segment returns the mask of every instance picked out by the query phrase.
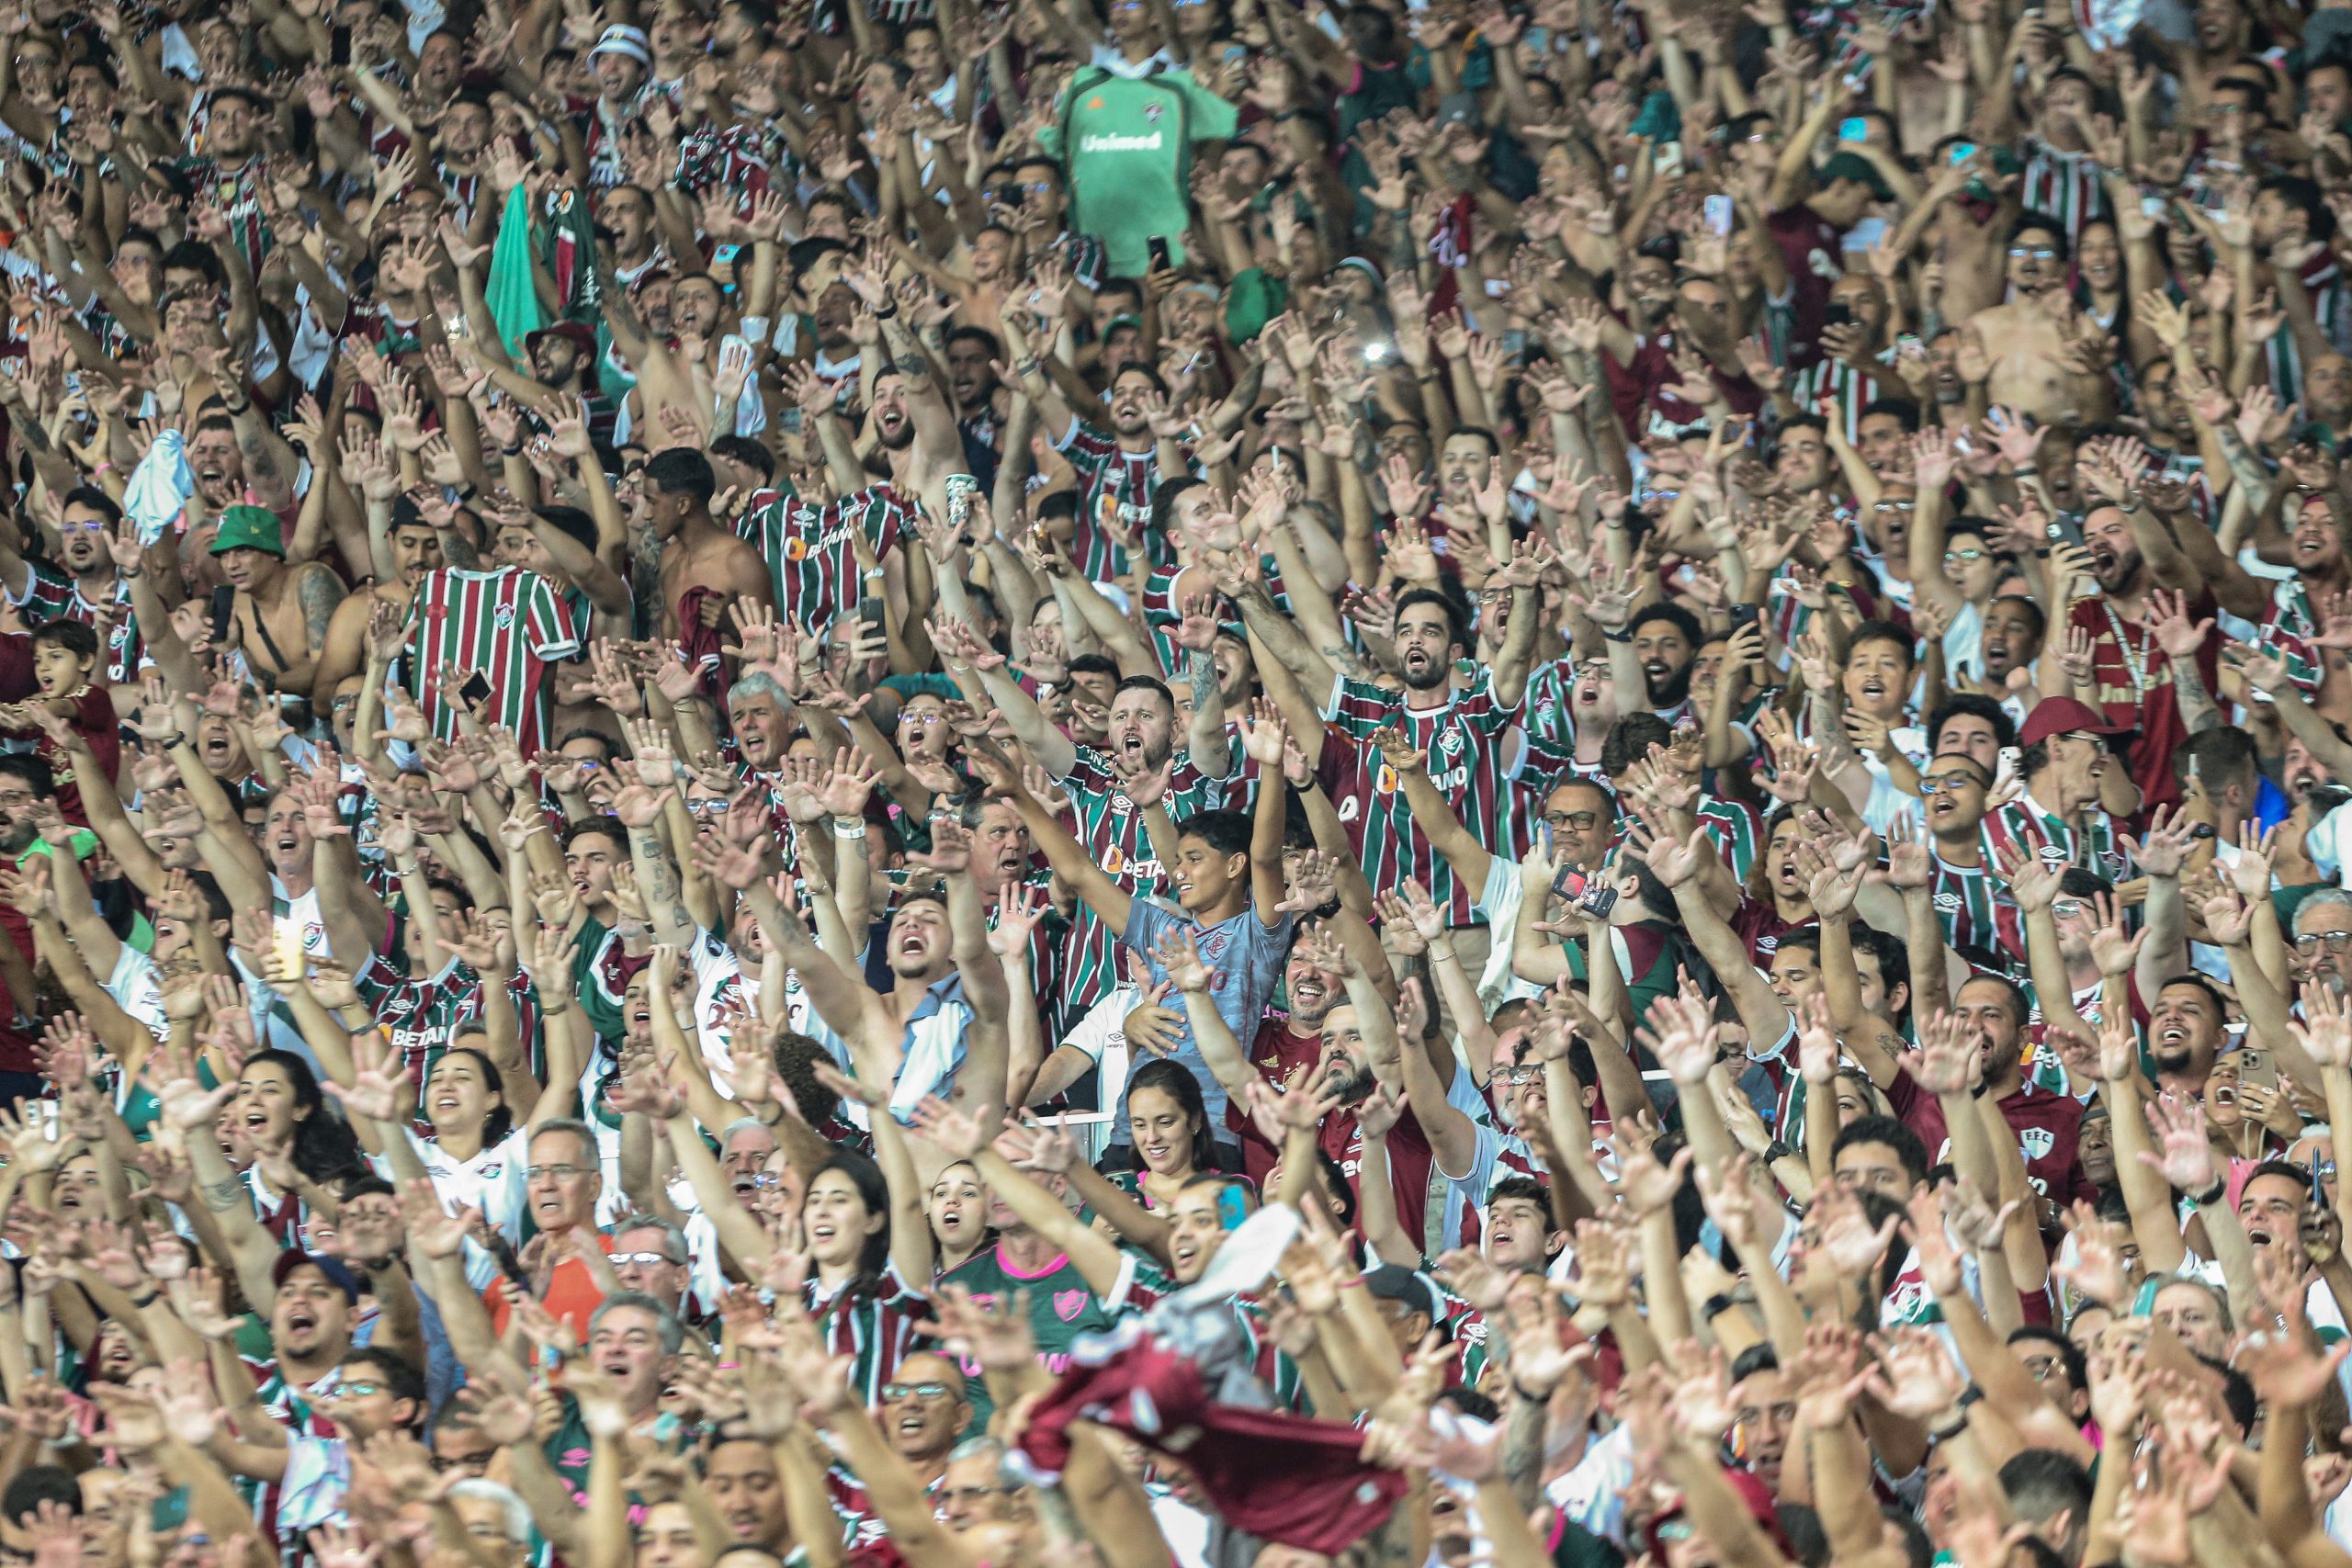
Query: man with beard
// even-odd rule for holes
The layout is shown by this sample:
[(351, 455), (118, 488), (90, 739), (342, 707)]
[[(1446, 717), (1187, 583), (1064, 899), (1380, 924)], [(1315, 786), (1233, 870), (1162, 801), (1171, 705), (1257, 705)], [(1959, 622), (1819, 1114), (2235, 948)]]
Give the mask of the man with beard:
[[(1096, 866), (1125, 891), (1139, 896), (1159, 892), (1173, 868), (1163, 865), (1146, 825), (1146, 814), (1129, 793), (1132, 782), (1167, 773), (1161, 805), (1178, 822), (1221, 805), (1232, 787), (1233, 753), (1225, 739), (1222, 705), (1214, 700), (1216, 682), (1211, 654), (1186, 650), (1195, 706), (1182, 750), (1174, 747), (1178, 714), (1174, 695), (1161, 681), (1139, 673), (1118, 681), (1109, 699), (1106, 732), (1102, 747), (1079, 744), (1052, 723), (1035, 699), (1012, 677), (1004, 658), (964, 626), (942, 626), (941, 654), (976, 706), (991, 705), (1007, 719), (1016, 740), (1067, 792), (1077, 836)], [(1116, 985), (1115, 932), (1081, 902), (1061, 955), (1061, 1017), (1074, 1020)]]
[(2068, 242), (2062, 220), (2027, 212), (2013, 226), (2007, 251), (2007, 276), (2013, 291), (2011, 301), (1976, 311), (1967, 326), (1991, 359), (1986, 390), (1991, 402), (2024, 413), (2041, 424), (2081, 424), (2107, 417), (2112, 404), (2112, 391), (2104, 370), (2090, 373), (2073, 368), (2064, 357), (2073, 344), (2098, 333), (2085, 321), (2068, 291)]
[(1649, 708), (1671, 727), (1690, 718), (1689, 691), (1697, 650), (1705, 637), (1698, 617), (1679, 604), (1661, 602), (1649, 604), (1619, 629), (1603, 626), (1611, 669), (1619, 692), (1642, 690)]
[[(2147, 512), (2144, 479), (2119, 503), (2097, 506), (2082, 525), (2098, 594), (2074, 601), (2067, 624), (2087, 634), (2092, 640), (2092, 673), (2088, 688), (2076, 694), (2120, 731), (2130, 733), (2129, 773), (2147, 806), (2170, 805), (2180, 797), (2169, 760), (2189, 734), (2175, 694), (2171, 655), (2156, 640), (2150, 596), (2157, 587), (2174, 588), (2192, 597), (2186, 613), (2193, 623), (2212, 614), (2216, 604), (2207, 583), (2176, 550), (2158, 567), (2143, 551), (2143, 540), (2165, 528)], [(2198, 656), (2198, 671), (2208, 693), (2217, 689), (2215, 644), (2210, 636)], [(2188, 527), (2202, 531), (2192, 517)]]
[[(1400, 1042), (1395, 1004), (1366, 974), (1351, 954), (1377, 950), (1369, 926), (1343, 909), (1331, 923), (1306, 932), (1295, 945), (1284, 972), (1294, 1016), (1265, 1021), (1246, 1054), (1209, 998), (1207, 966), (1185, 964), (1170, 969), (1205, 1061), (1230, 1095), (1227, 1122), (1241, 1139), (1245, 1168), (1261, 1188), (1283, 1151), (1242, 1115), (1251, 1077), (1338, 1103), (1319, 1122), (1317, 1142), (1360, 1195), (1363, 1137), (1358, 1110), (1376, 1092), (1403, 1110), (1387, 1134), (1388, 1168), (1397, 1222), (1418, 1249), (1424, 1248), (1431, 1168), (1467, 1171), (1476, 1154), (1476, 1131), (1469, 1117), (1448, 1101), (1443, 1082), (1453, 1064), (1451, 1047), (1441, 1043), (1446, 1068), (1440, 1069), (1428, 1041)], [(1348, 1000), (1334, 1002), (1333, 985), (1345, 986)]]
[(260, 507), (238, 504), (226, 511), (209, 549), (234, 592), (227, 646), (243, 652), (249, 668), (267, 690), (310, 694), (334, 614), (346, 596), (343, 582), (330, 567), (314, 560), (288, 567), (281, 524), (276, 515)]
[(2293, 915), (2290, 964), (2297, 988), (2307, 984), (2322, 986), (2330, 995), (2340, 998), (2346, 992), (2346, 953), (2352, 949), (2352, 894), (2336, 887), (2323, 887), (2301, 899)]
[[(1167, 383), (1156, 369), (1140, 362), (1118, 368), (1108, 386), (1108, 431), (1080, 418), (1044, 372), (1028, 338), (1009, 321), (1005, 323), (1006, 348), (1017, 357), (1012, 367), (1020, 387), (1037, 406), (1041, 429), (1079, 475), (1080, 490), (1077, 533), (1069, 553), (1083, 576), (1100, 581), (1129, 572), (1128, 542), (1138, 546), (1156, 568), (1174, 565), (1172, 543), (1150, 531), (1160, 485), (1191, 474), (1193, 464), (1175, 434), (1156, 434), (1151, 418), (1168, 395)], [(1026, 462), (1025, 454), (1011, 453), (1008, 460)]]
[[(1418, 588), (1398, 595), (1394, 640), (1402, 692), (1340, 676), (1262, 591), (1243, 593), (1240, 604), (1249, 630), (1267, 645), (1287, 676), (1260, 672), (1294, 726), (1301, 751), (1318, 759), (1340, 819), (1362, 849), (1364, 872), (1374, 888), (1397, 888), (1408, 878), (1423, 886), (1445, 911), (1466, 971), (1483, 972), (1492, 938), (1476, 909), (1476, 889), (1453, 868), (1417, 823), (1379, 743), (1383, 730), (1401, 730), (1407, 747), (1425, 756), (1431, 782), (1455, 804), (1461, 822), (1490, 854), (1508, 854), (1510, 786), (1529, 764), (1529, 746), (1520, 722), (1541, 615), (1531, 558), (1520, 557), (1507, 568), (1515, 592), (1509, 629), (1494, 664), (1454, 688), (1458, 667), (1470, 645), (1453, 601), (1438, 592)], [(1301, 705), (1328, 692), (1317, 711), (1317, 730), (1306, 729)]]
[(768, 568), (750, 544), (716, 522), (708, 510), (717, 486), (708, 458), (695, 448), (673, 447), (655, 453), (644, 468), (640, 504), (662, 545), (660, 559), (662, 636), (668, 641), (689, 640), (690, 650), (707, 641), (715, 652), (723, 610), (745, 600), (770, 611), (774, 608), (773, 585)]
[(878, 325), (880, 345), (886, 355), (864, 378), (870, 424), (879, 449), (866, 455), (881, 458), (892, 489), (915, 498), (936, 516), (948, 515), (944, 478), (967, 469), (963, 444), (948, 398), (934, 378), (925, 349), (899, 314), (885, 279), (867, 270), (850, 270), (843, 276), (859, 298), (864, 313)]
[(311, 692), (314, 710), (326, 711), (340, 682), (357, 672), (366, 662), (368, 632), (377, 605), (383, 604), (404, 615), (420, 581), (447, 565), (439, 533), (407, 496), (392, 500), (388, 540), (395, 574), (390, 581), (370, 581), (337, 605), (328, 624)]
[(107, 682), (119, 685), (132, 680), (140, 665), (140, 650), (132, 615), (130, 581), (119, 575), (110, 535), (123, 516), (120, 507), (101, 488), (80, 486), (68, 492), (62, 506), (57, 563), (28, 559), (20, 553), (14, 533), (0, 542), (0, 587), (27, 626), (61, 616), (96, 626), (102, 613), (111, 624), (110, 643), (103, 660)]
[(2098, 1195), (2082, 1173), (2075, 1156), (2081, 1105), (2071, 1094), (2044, 1092), (2029, 1085), (2024, 1072), (2026, 1032), (2032, 1008), (2021, 987), (2001, 976), (1977, 975), (1953, 993), (1951, 1017), (1973, 1041), (1982, 1068), (1982, 1089), (1939, 1096), (1923, 1092), (1907, 1077), (1890, 1087), (1890, 1099), (1901, 1119), (1917, 1133), (1935, 1163), (1954, 1158), (1946, 1117), (1973, 1098), (1989, 1098), (2016, 1135), (2030, 1183), (2064, 1211), (2075, 1198), (2095, 1199)]

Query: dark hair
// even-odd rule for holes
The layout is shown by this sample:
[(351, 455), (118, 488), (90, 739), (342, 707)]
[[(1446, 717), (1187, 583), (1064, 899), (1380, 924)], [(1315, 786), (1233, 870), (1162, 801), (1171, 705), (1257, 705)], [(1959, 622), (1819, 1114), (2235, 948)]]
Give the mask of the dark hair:
[(2238, 1190), (2241, 1197), (2254, 1180), (2268, 1177), (2279, 1177), (2294, 1181), (2308, 1193), (2312, 1178), (2309, 1168), (2284, 1158), (2274, 1157), (2263, 1161), (2249, 1171)]
[(1779, 1371), (1781, 1364), (1775, 1348), (1770, 1342), (1759, 1342), (1746, 1348), (1733, 1361), (1729, 1369), (1728, 1381), (1734, 1386), (1760, 1372)]
[(1973, 693), (1962, 693), (1950, 697), (1930, 713), (1928, 723), (1929, 753), (1933, 755), (1938, 749), (1942, 728), (1951, 718), (1966, 716), (1984, 719), (1992, 726), (1997, 749), (2006, 750), (2017, 744), (2017, 723), (2003, 706), (1993, 698)]
[(238, 1077), (258, 1066), (274, 1065), (286, 1075), (297, 1108), (308, 1113), (294, 1120), (291, 1156), (296, 1168), (322, 1187), (370, 1169), (352, 1128), (327, 1106), (313, 1071), (303, 1058), (285, 1050), (266, 1049), (249, 1055)]
[(1252, 832), (1252, 818), (1239, 811), (1227, 808), (1215, 808), (1193, 813), (1178, 825), (1178, 840), (1189, 837), (1200, 839), (1208, 844), (1213, 852), (1222, 857), (1249, 853)]
[[(194, 271), (201, 275), (214, 291), (225, 288), (227, 280), (224, 265), (209, 245), (192, 240), (183, 240), (164, 254), (160, 261), (161, 269)], [(229, 86), (215, 94), (215, 102), (222, 94), (242, 93), (243, 89)]]
[(1104, 655), (1089, 653), (1075, 656), (1069, 660), (1068, 668), (1072, 676), (1080, 673), (1109, 676), (1115, 682), (1123, 679), (1122, 672), (1115, 662)]
[(484, 1148), (494, 1147), (508, 1136), (514, 1126), (514, 1113), (505, 1098), (502, 1075), (486, 1053), (472, 1047), (452, 1044), (435, 1060), (425, 1077), (428, 1082), (432, 1072), (454, 1056), (463, 1055), (473, 1059), (490, 1089), (498, 1096), (497, 1101), (485, 1112), (481, 1136)]
[(764, 479), (774, 479), (775, 458), (765, 446), (752, 438), (730, 434), (716, 437), (710, 444), (709, 452), (751, 468)]
[(2062, 220), (2042, 212), (2026, 210), (2019, 215), (2011, 226), (2008, 238), (2012, 243), (2030, 231), (2041, 231), (2050, 234), (2056, 259), (2063, 261), (2070, 259), (2071, 254), (2067, 227)]
[(85, 506), (99, 513), (112, 525), (119, 523), (123, 515), (122, 508), (103, 490), (90, 485), (79, 485), (69, 491), (62, 500), (61, 509), (79, 505)]
[(1849, 651), (1866, 642), (1880, 641), (1891, 643), (1900, 648), (1907, 663), (1916, 663), (1917, 656), (1916, 640), (1910, 632), (1892, 622), (1880, 619), (1865, 620), (1855, 627), (1849, 640)]
[(1170, 526), (1176, 501), (1193, 490), (1204, 488), (1206, 481), (1187, 476), (1163, 481), (1155, 492), (1149, 504), (1148, 526), (1154, 535), (1164, 535)]
[(1703, 627), (1698, 617), (1684, 606), (1661, 600), (1645, 607), (1636, 614), (1625, 628), (1624, 636), (1634, 637), (1646, 625), (1662, 620), (1671, 623), (1684, 637), (1694, 651), (1706, 640)]
[(348, 1351), (338, 1365), (345, 1370), (360, 1364), (374, 1368), (387, 1386), (386, 1392), (396, 1401), (404, 1400), (412, 1404), (412, 1415), (406, 1427), (413, 1430), (420, 1427), (428, 1410), (428, 1395), (424, 1377), (412, 1362), (393, 1350), (370, 1345)]
[(1396, 600), (1396, 610), (1398, 618), (1408, 609), (1427, 604), (1435, 605), (1445, 619), (1450, 642), (1466, 648), (1472, 645), (1460, 610), (1452, 599), (1436, 590), (1417, 587), (1402, 594)]
[(1498, 1201), (1517, 1200), (1532, 1202), (1543, 1216), (1547, 1233), (1555, 1227), (1549, 1194), (1543, 1183), (1532, 1177), (1512, 1176), (1494, 1182), (1487, 1190), (1483, 1207), (1489, 1207)]
[(1114, 695), (1131, 690), (1148, 691), (1157, 695), (1173, 710), (1175, 704), (1172, 694), (1167, 684), (1155, 677), (1146, 674), (1131, 674), (1121, 679), (1114, 689)]
[(2222, 1401), (2237, 1428), (2240, 1438), (2249, 1435), (2259, 1412), (2259, 1400), (2251, 1382), (2239, 1371), (2226, 1362), (2199, 1355), (2196, 1360), (2218, 1376), (2222, 1383)]
[(49, 762), (35, 754), (25, 753), (0, 753), (0, 774), (13, 775), (24, 782), (37, 798), (44, 800), (53, 798), (56, 793), (53, 770)]
[[(1122, 1111), (1127, 1111), (1137, 1089), (1155, 1089), (1172, 1097), (1192, 1128), (1192, 1161), (1196, 1171), (1216, 1168), (1215, 1133), (1205, 1111), (1204, 1101), (1198, 1078), (1189, 1068), (1171, 1059), (1156, 1058), (1147, 1062), (1129, 1077), (1122, 1099)], [(1136, 1167), (1141, 1168), (1141, 1154), (1136, 1155)]]
[(2309, 238), (2324, 243), (2333, 239), (2336, 226), (2335, 217), (2319, 186), (2309, 178), (2290, 174), (2280, 174), (2263, 179), (2257, 186), (2257, 192), (2274, 194), (2285, 204), (2305, 214)]
[(1846, 1123), (1839, 1131), (1832, 1145), (1832, 1162), (1847, 1147), (1865, 1143), (1881, 1144), (1892, 1149), (1914, 1184), (1924, 1179), (1929, 1164), (1928, 1152), (1919, 1135), (1904, 1122), (1889, 1116), (1863, 1116)]
[(2064, 1368), (2071, 1387), (2081, 1393), (2088, 1388), (2087, 1362), (2084, 1352), (2062, 1333), (2048, 1325), (2028, 1324), (2012, 1330), (2005, 1342), (2013, 1347), (2028, 1342), (2040, 1342), (2051, 1346)]
[(2165, 979), (2158, 987), (2158, 992), (2176, 985), (2191, 985), (2201, 990), (2212, 1003), (2220, 1019), (2225, 1021), (2228, 1016), (2228, 1002), (2219, 988), (2211, 978), (2197, 971), (2182, 971)]
[(60, 647), (78, 657), (95, 661), (100, 653), (97, 635), (93, 626), (61, 616), (41, 622), (33, 631), (32, 637), (36, 644), (45, 643)]
[(1921, 426), (1921, 412), (1917, 402), (1907, 397), (1890, 395), (1872, 400), (1860, 410), (1858, 418), (1866, 418), (1873, 414), (1882, 414), (1894, 419), (1906, 434), (1916, 434)]
[(1969, 976), (1952, 993), (1956, 998), (1959, 989), (1976, 983), (1993, 983), (2002, 988), (2009, 1010), (2017, 1026), (2021, 1030), (2026, 1027), (2031, 1016), (2032, 1010), (2021, 986), (2006, 975), (1979, 971)]
[(893, 1211), (888, 1184), (876, 1161), (853, 1150), (841, 1149), (810, 1172), (809, 1182), (829, 1172), (840, 1171), (853, 1183), (870, 1215), (879, 1215), (885, 1220), (881, 1229), (865, 1238), (856, 1274), (848, 1288), (849, 1293), (870, 1293), (878, 1287), (888, 1266)]
[(1668, 746), (1673, 739), (1672, 726), (1645, 708), (1623, 716), (1607, 732), (1599, 763), (1603, 775), (1613, 778), (1632, 763), (1646, 757), (1651, 745)]
[(2175, 781), (2186, 781), (2193, 764), (2199, 778), (2226, 782), (2251, 781), (2258, 772), (2258, 745), (2245, 729), (2225, 725), (2205, 729), (2178, 743), (2171, 752), (2171, 766)]
[(716, 493), (716, 476), (707, 458), (701, 450), (687, 446), (673, 446), (652, 454), (642, 471), (645, 482), (658, 484), (665, 493), (682, 493), (690, 496), (697, 505), (707, 505)]
[(790, 1089), (804, 1119), (812, 1126), (820, 1126), (836, 1114), (841, 1097), (820, 1080), (814, 1069), (820, 1060), (830, 1065), (832, 1058), (821, 1044), (805, 1034), (787, 1032), (778, 1037), (772, 1050), (775, 1069), (785, 1087)]
[[(619, 847), (628, 844), (627, 829), (616, 817), (605, 815), (584, 818), (567, 826), (560, 840), (560, 848), (567, 852), (579, 838), (593, 835), (605, 836)], [(607, 740), (608, 759), (614, 754)]]
[(1490, 457), (1501, 455), (1498, 438), (1491, 429), (1477, 425), (1464, 424), (1455, 426), (1448, 434), (1447, 439), (1466, 434), (1481, 438), (1487, 447)]
[(56, 1465), (32, 1465), (17, 1472), (0, 1495), (0, 1513), (11, 1523), (21, 1525), (27, 1517), (36, 1513), (42, 1503), (53, 1502), (62, 1505), (67, 1513), (78, 1517), (83, 1511), (80, 1488), (74, 1473)]
[[(1882, 983), (1890, 996), (1897, 985), (1910, 986), (1910, 975), (1907, 949), (1902, 939), (1856, 919), (1849, 924), (1851, 944), (1857, 955), (1868, 952), (1877, 962)], [(1907, 995), (1903, 1008), (1894, 1015), (1897, 1022), (1909, 1011), (1911, 999)]]

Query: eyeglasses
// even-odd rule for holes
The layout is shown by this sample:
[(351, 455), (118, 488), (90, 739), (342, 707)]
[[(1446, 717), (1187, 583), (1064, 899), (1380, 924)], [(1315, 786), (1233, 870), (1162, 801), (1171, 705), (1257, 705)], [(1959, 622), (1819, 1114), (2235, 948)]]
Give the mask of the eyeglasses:
[(1882, 512), (1912, 512), (1916, 506), (1916, 501), (1905, 501), (1886, 499), (1873, 502), (1873, 509)]
[(2051, 906), (2053, 916), (2063, 919), (2070, 919), (2081, 914), (2084, 906), (2078, 899), (2054, 899)]
[(1944, 558), (1946, 564), (1958, 563), (1972, 564), (1984, 558), (1990, 553), (1983, 548), (1965, 547), (1945, 551)]
[(880, 1394), (884, 1403), (897, 1403), (911, 1398), (927, 1402), (945, 1398), (956, 1391), (944, 1383), (933, 1382), (915, 1383), (890, 1382), (881, 1386)]
[(339, 1396), (368, 1397), (385, 1392), (385, 1385), (372, 1382), (359, 1381), (343, 1381), (337, 1384), (333, 1392)]
[(2307, 956), (2317, 952), (2323, 942), (2330, 952), (2339, 953), (2352, 948), (2352, 931), (2335, 931), (2332, 932), (2306, 934), (2296, 937), (2293, 944), (2297, 952)]
[(2064, 1362), (2060, 1358), (2052, 1356), (2034, 1356), (2023, 1358), (2023, 1367), (2036, 1382), (2047, 1382), (2053, 1373), (2064, 1372)]
[(725, 815), (731, 803), (725, 798), (708, 798), (697, 799), (689, 797), (683, 803), (691, 815)]
[(959, 1487), (940, 1487), (933, 1495), (938, 1502), (976, 1503), (992, 1496), (1010, 1494), (1013, 1489), (1009, 1486), (989, 1486), (969, 1485)]
[(2054, 249), (2044, 247), (2010, 247), (2007, 254), (2012, 259), (2054, 260), (2057, 254)]
[(1543, 1068), (1535, 1066), (1520, 1066), (1496, 1069), (1492, 1076), (1495, 1081), (1515, 1085), (1524, 1085), (1537, 1080), (1543, 1076)]
[(651, 1267), (659, 1265), (676, 1265), (684, 1260), (670, 1258), (665, 1252), (652, 1251), (616, 1252), (608, 1254), (608, 1260), (616, 1267), (627, 1266)]
[(1541, 819), (1546, 824), (1555, 829), (1566, 829), (1579, 832), (1589, 830), (1600, 821), (1600, 813), (1592, 811), (1545, 813)]
[(1017, 187), (1023, 196), (1043, 196), (1052, 194), (1056, 187), (1051, 181), (1023, 182)]
[(785, 1179), (778, 1174), (762, 1172), (753, 1174), (748, 1178), (749, 1184), (755, 1190), (772, 1190), (782, 1186)]
[(1962, 786), (1976, 783), (1973, 778), (1965, 775), (1956, 775), (1939, 779), (1921, 779), (1920, 784), (1920, 793), (1924, 795), (1955, 792)]
[(560, 1180), (570, 1180), (586, 1174), (588, 1168), (570, 1164), (533, 1165), (525, 1168), (526, 1179), (533, 1180), (547, 1179)]
[(900, 723), (910, 724), (931, 727), (944, 722), (945, 716), (941, 713), (905, 713), (900, 716)]

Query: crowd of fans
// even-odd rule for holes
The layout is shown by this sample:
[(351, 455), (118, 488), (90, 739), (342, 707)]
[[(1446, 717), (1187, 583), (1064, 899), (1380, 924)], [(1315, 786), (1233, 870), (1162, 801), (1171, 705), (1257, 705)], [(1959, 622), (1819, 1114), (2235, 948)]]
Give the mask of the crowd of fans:
[(0, 0), (0, 1562), (32, 1568), (2352, 1568), (2344, 1163), (2352, 1144), (2352, 7), (2222, 0)]

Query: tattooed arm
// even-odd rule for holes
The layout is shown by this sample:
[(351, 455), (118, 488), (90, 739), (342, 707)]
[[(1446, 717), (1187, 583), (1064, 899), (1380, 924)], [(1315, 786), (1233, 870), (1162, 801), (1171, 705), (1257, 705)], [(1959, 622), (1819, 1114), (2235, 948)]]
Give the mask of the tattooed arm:
[(1192, 760), (1204, 776), (1226, 779), (1234, 770), (1223, 705), (1213, 656), (1204, 650), (1188, 649), (1184, 677), (1193, 701), (1187, 734), (1187, 748)]
[(657, 941), (685, 950), (696, 938), (700, 930), (685, 907), (679, 872), (664, 846), (658, 827), (652, 824), (627, 829), (636, 878)]

